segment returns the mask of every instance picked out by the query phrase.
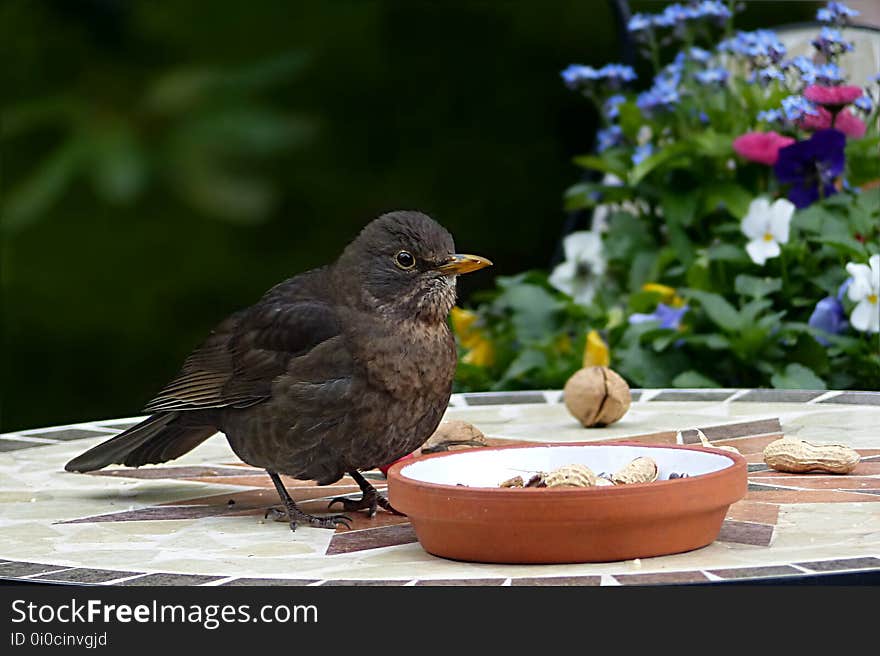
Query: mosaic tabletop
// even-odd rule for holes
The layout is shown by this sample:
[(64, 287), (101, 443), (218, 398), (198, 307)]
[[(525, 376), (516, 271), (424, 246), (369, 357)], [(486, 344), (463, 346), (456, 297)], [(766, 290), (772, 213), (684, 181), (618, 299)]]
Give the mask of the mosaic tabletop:
[[(584, 429), (569, 414), (558, 391), (454, 395), (445, 418), (469, 421), (485, 434), (489, 443), (635, 440), (648, 444), (699, 443), (698, 428), (715, 445), (735, 445), (750, 464), (747, 496), (731, 506), (716, 541), (703, 548), (676, 555), (606, 563), (523, 565), (469, 563), (438, 558), (423, 551), (407, 519), (380, 511), (373, 519), (356, 512), (351, 528), (324, 529), (301, 526), (292, 533), (286, 523), (264, 518), (266, 508), (279, 502), (268, 475), (239, 462), (220, 433), (177, 461), (137, 469), (111, 468), (89, 474), (66, 473), (62, 468), (70, 458), (137, 422), (138, 418), (93, 421), (0, 435), (0, 579), (87, 585), (609, 585), (658, 585), (761, 580), (792, 581), (822, 574), (880, 574), (880, 392), (837, 392), (778, 390), (634, 390), (632, 406), (622, 420), (608, 427)], [(762, 448), (783, 435), (805, 440), (848, 444), (862, 455), (857, 468), (848, 475), (782, 474), (763, 464)], [(324, 514), (332, 497), (359, 491), (348, 477), (330, 487), (286, 478), (286, 484), (303, 511)], [(381, 471), (364, 473), (379, 490), (385, 487)]]

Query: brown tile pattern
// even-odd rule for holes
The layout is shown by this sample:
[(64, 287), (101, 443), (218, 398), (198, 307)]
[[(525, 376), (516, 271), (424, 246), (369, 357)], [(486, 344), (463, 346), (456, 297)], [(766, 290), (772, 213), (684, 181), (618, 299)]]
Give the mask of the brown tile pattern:
[(771, 525), (759, 523), (738, 521), (734, 520), (724, 520), (716, 541), (730, 542), (768, 547), (772, 539), (774, 527)]
[(737, 397), (731, 402), (749, 402), (772, 403), (804, 403), (820, 396), (826, 392), (821, 391), (803, 390), (768, 389), (752, 389)]
[(469, 579), (425, 579), (417, 581), (416, 586), (499, 586), (507, 579), (501, 578), (471, 578)]
[(872, 557), (862, 557), (860, 558), (852, 558), (821, 561), (801, 562), (795, 563), (797, 566), (817, 572), (844, 571), (849, 570), (872, 569), (880, 569), (880, 558)]
[(778, 504), (753, 502), (745, 499), (731, 505), (726, 517), (727, 520), (732, 520), (771, 525), (775, 525), (778, 520), (779, 508)]
[(401, 586), (409, 582), (410, 579), (395, 580), (387, 579), (337, 579), (333, 580), (327, 580), (321, 583), (321, 587), (340, 586), (371, 587), (392, 587)]
[(5, 452), (51, 445), (48, 443), (38, 443), (12, 439), (4, 438), (0, 440), (0, 452)]
[(153, 573), (140, 577), (121, 582), (117, 585), (128, 586), (196, 586), (215, 581), (221, 580), (226, 577), (201, 575), (197, 575), (170, 573)]
[(871, 405), (880, 405), (880, 392), (876, 391), (848, 391), (819, 402), (819, 403), (838, 404)]
[(740, 568), (718, 569), (706, 570), (710, 573), (725, 579), (744, 579), (800, 575), (804, 574), (800, 569), (787, 565), (780, 565), (776, 566), (744, 567)]
[(45, 573), (58, 571), (64, 569), (70, 569), (69, 567), (60, 565), (51, 565), (29, 562), (13, 562), (0, 563), (0, 578), (9, 577), (22, 577)]
[(241, 587), (245, 586), (256, 587), (295, 586), (305, 586), (317, 583), (317, 579), (292, 579), (270, 578), (237, 578), (218, 585), (223, 586), (232, 586)]
[(30, 578), (33, 580), (41, 580), (76, 583), (104, 583), (118, 579), (134, 576), (140, 573), (131, 571), (121, 571), (97, 569), (79, 568), (75, 568), (57, 572), (44, 574)]
[(325, 554), (331, 555), (398, 545), (414, 543), (417, 539), (412, 525), (407, 523), (355, 531), (338, 532), (333, 536)]
[(678, 571), (676, 572), (664, 572), (629, 574), (615, 574), (614, 577), (621, 585), (655, 585), (696, 583), (709, 581), (708, 577), (700, 571)]
[(551, 576), (549, 577), (524, 577), (511, 579), (511, 586), (596, 586), (601, 585), (601, 576)]

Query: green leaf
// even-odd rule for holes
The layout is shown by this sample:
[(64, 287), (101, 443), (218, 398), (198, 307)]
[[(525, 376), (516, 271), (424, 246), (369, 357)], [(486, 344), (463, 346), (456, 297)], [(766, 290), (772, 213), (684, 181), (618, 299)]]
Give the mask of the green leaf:
[(811, 238), (811, 241), (813, 241), (829, 245), (842, 255), (863, 258), (867, 258), (867, 251), (864, 244), (849, 236), (826, 236), (822, 235)]
[(147, 172), (145, 158), (140, 146), (132, 130), (122, 123), (106, 127), (93, 138), (91, 176), (97, 192), (103, 199), (111, 203), (122, 203), (132, 201), (145, 185)]
[(536, 369), (541, 369), (547, 366), (547, 358), (541, 351), (534, 349), (525, 349), (512, 361), (510, 365), (504, 373), (504, 379), (513, 379), (518, 378), (527, 373)]
[(624, 163), (614, 160), (609, 156), (605, 157), (594, 155), (584, 155), (573, 158), (574, 163), (583, 168), (614, 175), (619, 178), (625, 179), (627, 171), (627, 167)]
[(0, 226), (4, 232), (12, 232), (20, 230), (40, 219), (59, 198), (68, 187), (83, 161), (86, 150), (80, 137), (71, 137), (48, 157), (39, 163), (32, 174), (6, 194), (0, 216)]
[(506, 287), (502, 293), (494, 300), (493, 307), (497, 313), (509, 313), (514, 328), (521, 339), (535, 341), (543, 339), (555, 329), (555, 316), (564, 306), (543, 288), (530, 284), (520, 284)]
[(752, 193), (743, 187), (733, 182), (710, 183), (705, 189), (703, 205), (706, 212), (712, 212), (721, 207), (726, 208), (736, 219), (742, 219), (748, 212), (750, 204), (754, 197)]
[(683, 338), (687, 343), (699, 346), (704, 346), (712, 350), (724, 350), (730, 348), (730, 343), (728, 339), (715, 333), (713, 333), (706, 335), (701, 334), (693, 335), (688, 335)]
[(600, 204), (618, 202), (632, 198), (633, 192), (630, 188), (622, 186), (613, 186), (594, 183), (578, 183), (567, 189), (564, 196), (565, 202), (565, 209), (569, 211), (593, 207)]
[(677, 142), (662, 149), (644, 160), (634, 167), (629, 172), (629, 182), (630, 186), (636, 186), (638, 183), (659, 166), (669, 163), (675, 159), (686, 155), (689, 146), (683, 142)]
[(791, 226), (803, 231), (827, 236), (834, 235), (847, 236), (849, 232), (846, 220), (837, 212), (830, 210), (827, 205), (820, 203), (815, 203), (807, 208), (795, 212), (792, 218)]
[(737, 310), (726, 300), (721, 296), (714, 293), (693, 289), (689, 289), (685, 292), (698, 301), (710, 320), (726, 332), (738, 332), (743, 326), (743, 322), (741, 317)]
[(721, 243), (710, 246), (705, 252), (710, 261), (740, 263), (745, 264), (751, 262), (744, 248), (725, 243)]
[(739, 295), (755, 298), (761, 298), (781, 290), (782, 286), (782, 281), (778, 279), (765, 277), (761, 278), (744, 274), (739, 274), (735, 280), (735, 290)]
[(798, 363), (791, 363), (786, 366), (783, 372), (777, 372), (771, 378), (771, 383), (775, 388), (784, 389), (794, 389), (823, 390), (827, 389), (825, 382), (815, 374), (812, 370), (805, 366)]
[(661, 193), (660, 202), (664, 218), (669, 222), (674, 222), (683, 226), (688, 226), (692, 225), (695, 217), (699, 199), (698, 193), (694, 189), (687, 192), (667, 191)]
[(693, 370), (688, 370), (676, 376), (672, 381), (672, 386), (676, 388), (718, 388), (723, 386), (713, 379)]

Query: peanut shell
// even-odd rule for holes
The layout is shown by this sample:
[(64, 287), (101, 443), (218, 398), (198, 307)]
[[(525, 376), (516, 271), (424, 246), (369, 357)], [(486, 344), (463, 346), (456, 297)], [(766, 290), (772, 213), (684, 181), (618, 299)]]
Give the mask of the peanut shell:
[(854, 450), (844, 445), (836, 444), (819, 444), (787, 438), (783, 438), (767, 445), (763, 452), (764, 462), (773, 469), (781, 472), (802, 473), (812, 471), (820, 471), (828, 473), (845, 474), (850, 472), (856, 467), (860, 460), (860, 455)]

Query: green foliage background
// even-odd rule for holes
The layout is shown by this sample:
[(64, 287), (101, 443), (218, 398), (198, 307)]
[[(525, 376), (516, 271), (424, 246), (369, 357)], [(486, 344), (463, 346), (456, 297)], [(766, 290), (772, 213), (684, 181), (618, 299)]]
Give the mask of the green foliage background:
[[(136, 414), (220, 318), (251, 302), (278, 280), (331, 260), (370, 218), (389, 209), (416, 208), (429, 212), (451, 229), (461, 249), (486, 255), (497, 263), (492, 271), (461, 280), (462, 297), (492, 285), (492, 277), (549, 265), (565, 218), (562, 194), (580, 175), (570, 158), (591, 148), (595, 126), (580, 100), (564, 88), (558, 72), (571, 61), (599, 66), (620, 53), (607, 3), (594, 1), (504, 2), (186, 2), (90, 0), (8, 0), (0, 5), (0, 131), (0, 264), (3, 332), (0, 431)], [(750, 4), (740, 23), (745, 30), (812, 16), (817, 2)], [(632, 3), (656, 11), (663, 3)]]

